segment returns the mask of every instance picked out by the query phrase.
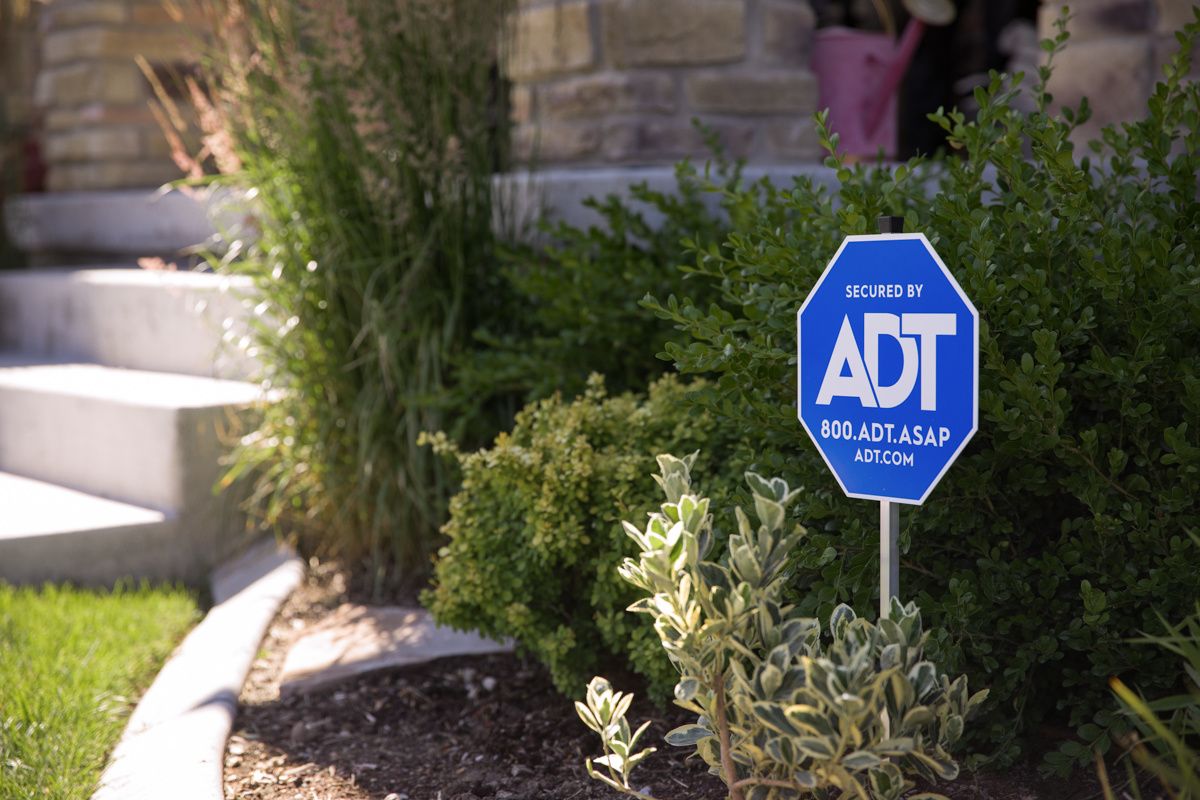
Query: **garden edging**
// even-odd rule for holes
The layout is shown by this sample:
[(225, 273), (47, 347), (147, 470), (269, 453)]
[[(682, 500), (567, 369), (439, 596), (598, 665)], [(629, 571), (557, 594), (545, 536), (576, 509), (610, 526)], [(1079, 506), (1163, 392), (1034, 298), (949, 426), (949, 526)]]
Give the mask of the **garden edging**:
[(186, 800), (221, 800), (223, 796), (223, 753), (237, 710), (239, 693), (257, 653), (261, 639), (280, 606), (298, 585), (304, 573), (302, 562), (291, 549), (266, 540), (216, 570), (209, 579), (214, 605), (173, 654), (135, 709), (92, 800), (131, 800), (169, 796)]

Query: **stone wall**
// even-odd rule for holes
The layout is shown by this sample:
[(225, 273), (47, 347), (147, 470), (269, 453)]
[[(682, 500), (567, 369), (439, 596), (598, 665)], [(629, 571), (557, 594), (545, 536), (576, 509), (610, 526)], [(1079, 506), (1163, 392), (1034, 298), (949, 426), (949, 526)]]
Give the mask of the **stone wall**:
[[(1093, 117), (1076, 132), (1075, 141), (1081, 143), (1096, 138), (1104, 125), (1143, 118), (1154, 84), (1161, 79), (1163, 65), (1180, 48), (1174, 36), (1193, 16), (1194, 0), (1067, 0), (1072, 16), (1067, 28), (1071, 36), (1065, 49), (1055, 60), (1053, 77), (1049, 87), (1058, 105), (1076, 106), (1085, 95), (1093, 111)], [(1043, 0), (1038, 19), (1041, 39), (1054, 36), (1054, 24), (1064, 0)], [(1200, 75), (1200, 60), (1193, 56), (1193, 75)]]
[(140, 54), (164, 74), (189, 65), (196, 34), (187, 25), (196, 21), (179, 10), (182, 4), (151, 0), (53, 0), (41, 9), (40, 65), (34, 96), (43, 127), (42, 154), (48, 170), (47, 187), (50, 191), (83, 190), (154, 186), (179, 177), (181, 171), (172, 162), (167, 142), (148, 105), (154, 92), (134, 59)]
[[(667, 165), (684, 156), (703, 156), (707, 151), (691, 120), (696, 117), (718, 134), (730, 153), (760, 164), (811, 162), (820, 157), (811, 121), (818, 99), (817, 81), (808, 67), (815, 18), (808, 0), (516, 0), (507, 65), (511, 79), (516, 153), (520, 159), (547, 165)], [(199, 25), (189, 0), (52, 0), (32, 4), (39, 16), (34, 58), (21, 59), (29, 67), (38, 62), (32, 106), (42, 132), (42, 156), (48, 168), (47, 189), (58, 191), (155, 186), (180, 175), (149, 105), (154, 93), (133, 59), (139, 53), (164, 72), (188, 65)], [(1191, 15), (1192, 0), (1072, 0), (1071, 43), (1059, 59), (1051, 89), (1060, 102), (1073, 105), (1086, 93), (1096, 113), (1079, 137), (1093, 136), (1102, 124), (1139, 117), (1164, 61), (1177, 46), (1172, 35)], [(1044, 1), (1041, 34), (1047, 35), (1062, 0)], [(6, 48), (10, 62), (17, 50)]]
[(708, 151), (691, 120), (696, 117), (717, 133), (731, 154), (759, 163), (811, 161), (819, 154), (811, 120), (817, 101), (817, 83), (807, 66), (815, 16), (806, 0), (521, 0), (513, 20), (508, 72), (512, 81), (516, 155), (522, 160), (548, 164), (662, 164)]

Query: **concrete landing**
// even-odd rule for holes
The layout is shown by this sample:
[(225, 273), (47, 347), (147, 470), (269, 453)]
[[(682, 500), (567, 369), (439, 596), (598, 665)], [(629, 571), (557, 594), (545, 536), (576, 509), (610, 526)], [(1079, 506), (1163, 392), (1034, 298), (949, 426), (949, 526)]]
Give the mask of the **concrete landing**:
[(337, 609), (310, 632), (297, 641), (287, 653), (280, 678), (280, 695), (314, 690), (368, 672), (421, 663), (452, 656), (477, 655), (512, 651), (512, 643), (489, 640), (472, 633), (463, 633), (437, 625), (425, 609), (398, 607), (374, 607), (346, 604)]

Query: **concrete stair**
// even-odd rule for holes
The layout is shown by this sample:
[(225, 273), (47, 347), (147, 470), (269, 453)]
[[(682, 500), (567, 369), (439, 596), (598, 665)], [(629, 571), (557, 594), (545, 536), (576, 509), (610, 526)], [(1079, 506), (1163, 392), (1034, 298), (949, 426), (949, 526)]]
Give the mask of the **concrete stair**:
[(248, 330), (247, 287), (210, 274), (151, 272), (136, 270), (50, 270), (25, 273), (0, 273), (0, 580), (25, 583), (63, 580), (100, 586), (124, 578), (197, 581), (249, 540), (235, 494), (213, 491), (222, 472), (221, 458), (250, 423), (263, 399), (258, 384), (249, 382), (257, 366), (236, 344)]
[(156, 271), (133, 269), (48, 269), (0, 274), (0, 349), (59, 360), (77, 360), (127, 368), (242, 380), (256, 371), (256, 361), (234, 345), (247, 331), (248, 312), (242, 304), (252, 291), (248, 280), (216, 276), (210, 273)]
[(177, 554), (172, 547), (176, 523), (163, 512), (106, 499), (0, 471), (0, 580), (21, 583), (40, 583), (50, 581), (69, 581), (81, 584), (107, 584), (124, 575), (155, 577), (169, 564), (168, 573), (186, 574), (188, 565), (176, 562)]

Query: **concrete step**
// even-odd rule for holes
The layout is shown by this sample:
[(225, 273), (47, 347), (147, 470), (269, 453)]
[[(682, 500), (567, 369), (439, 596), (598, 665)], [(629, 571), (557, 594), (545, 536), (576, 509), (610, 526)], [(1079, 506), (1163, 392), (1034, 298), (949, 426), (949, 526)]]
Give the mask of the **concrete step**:
[(221, 472), (219, 460), (239, 434), (262, 394), (257, 384), (80, 363), (41, 363), (24, 355), (0, 357), (0, 469), (109, 499), (179, 515), (213, 505), (213, 487)]
[(0, 272), (0, 351), (17, 351), (52, 360), (77, 360), (133, 369), (242, 380), (256, 376), (259, 362), (238, 344), (245, 341), (253, 311), (248, 306), (254, 290), (247, 279), (197, 272), (180, 272), (131, 269), (43, 269)]
[(67, 581), (88, 585), (109, 585), (124, 576), (157, 580), (188, 578), (187, 549), (175, 546), (176, 521), (160, 511), (117, 502), (13, 474), (0, 472), (0, 580), (12, 583), (36, 584), (48, 581)]
[(209, 217), (215, 215), (221, 229), (228, 230), (239, 222), (236, 214), (222, 214), (222, 208), (230, 204), (228, 194), (177, 190), (134, 189), (123, 190), (37, 193), (14, 196), (8, 202), (4, 221), (11, 239), (26, 253), (99, 253), (122, 256), (168, 256), (181, 250), (212, 242), (216, 229)]

